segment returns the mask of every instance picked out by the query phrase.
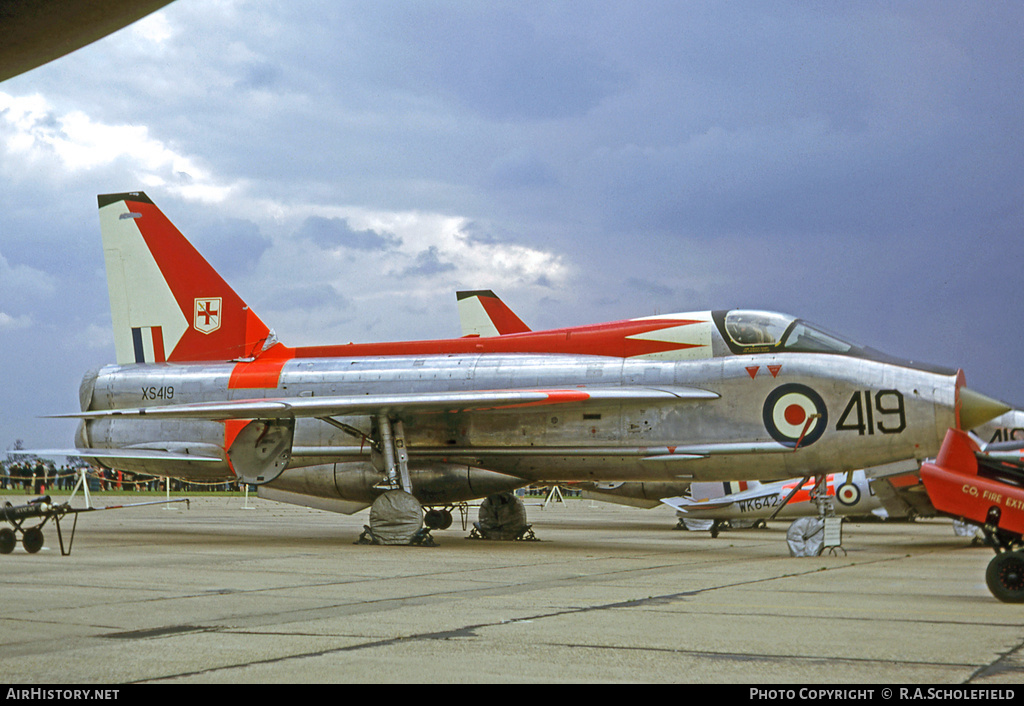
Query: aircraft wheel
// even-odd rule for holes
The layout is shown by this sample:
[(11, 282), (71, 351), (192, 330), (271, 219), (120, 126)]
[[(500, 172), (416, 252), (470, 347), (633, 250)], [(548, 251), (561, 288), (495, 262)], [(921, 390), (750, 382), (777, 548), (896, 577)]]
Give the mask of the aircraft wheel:
[(514, 540), (521, 537), (529, 530), (530, 526), (527, 522), (526, 510), (523, 501), (512, 492), (490, 495), (481, 503), (478, 513), (478, 522), (473, 525), (485, 539), (498, 540)]
[(22, 540), (23, 546), (28, 553), (37, 553), (43, 547), (44, 539), (42, 531), (38, 528), (33, 528), (25, 531)]
[(14, 530), (7, 528), (2, 528), (0, 531), (0, 554), (8, 554), (12, 552), (16, 545), (16, 536)]
[(453, 521), (451, 512), (447, 510), (443, 510), (431, 509), (426, 512), (424, 518), (424, 525), (431, 530), (444, 530), (449, 528)]
[(998, 553), (988, 565), (986, 572), (986, 582), (992, 594), (1002, 602), (1019, 603), (1024, 602), (1024, 552), (1018, 551)]

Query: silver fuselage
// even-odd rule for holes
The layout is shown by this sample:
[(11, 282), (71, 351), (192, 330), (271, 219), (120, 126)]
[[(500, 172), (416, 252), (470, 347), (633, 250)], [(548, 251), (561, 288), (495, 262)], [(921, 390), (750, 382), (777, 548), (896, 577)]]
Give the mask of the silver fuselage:
[[(105, 367), (85, 378), (82, 391), (83, 409), (106, 410), (259, 398), (288, 398), (444, 391), (635, 386), (651, 388), (683, 386), (715, 392), (719, 398), (642, 405), (612, 402), (583, 409), (555, 405), (466, 413), (402, 414), (411, 467), (440, 461), (496, 471), (529, 481), (626, 481), (783, 479), (816, 473), (849, 471), (892, 461), (935, 455), (946, 429), (954, 424), (955, 375), (849, 356), (813, 353), (779, 353), (754, 355), (727, 355), (703, 360), (666, 362), (598, 356), (527, 354), (440, 355), (294, 359), (284, 363), (276, 389), (229, 389), (233, 364), (139, 364)], [(79, 445), (95, 448), (149, 447), (204, 454), (225, 447), (225, 423), (213, 420), (108, 417), (86, 420), (79, 431)], [(766, 399), (778, 387), (795, 383), (817, 392), (825, 409), (825, 427), (820, 436), (782, 454), (712, 453), (697, 457), (668, 458), (678, 447), (771, 441), (765, 418)], [(316, 418), (297, 418), (289, 469), (337, 463), (376, 463), (370, 447), (350, 433), (355, 428), (369, 437), (374, 433), (369, 415), (340, 418), (350, 432)], [(178, 464), (173, 475), (195, 479), (231, 478), (233, 473), (227, 463)], [(113, 465), (124, 470), (168, 475), (167, 466), (139, 460), (122, 460)]]

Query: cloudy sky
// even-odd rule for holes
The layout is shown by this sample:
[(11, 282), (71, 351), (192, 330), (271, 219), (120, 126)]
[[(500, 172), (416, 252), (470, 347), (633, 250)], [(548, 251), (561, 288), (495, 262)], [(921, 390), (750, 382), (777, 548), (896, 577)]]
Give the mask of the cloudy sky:
[(178, 0), (153, 15), (82, 50), (0, 84), (0, 448), (70, 446), (75, 423), (37, 418), (78, 409), (78, 385), (84, 370), (114, 361), (96, 194), (143, 189), (288, 345), (458, 336), (455, 290), (492, 288), (534, 329), (681, 311), (741, 307), (779, 310), (802, 317), (894, 355), (964, 368), (970, 387), (1024, 407), (1024, 380), (1017, 368), (1024, 344), (1024, 8), (1019, 2), (837, 3), (522, 0), (518, 2)]

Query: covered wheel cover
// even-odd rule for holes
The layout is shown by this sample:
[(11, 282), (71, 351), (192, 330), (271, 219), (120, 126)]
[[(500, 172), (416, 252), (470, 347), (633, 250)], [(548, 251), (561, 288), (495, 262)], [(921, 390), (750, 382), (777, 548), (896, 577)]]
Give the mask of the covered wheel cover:
[(490, 539), (516, 539), (528, 529), (526, 509), (523, 501), (512, 493), (503, 493), (489, 496), (480, 504), (477, 527), (484, 537)]
[(804, 517), (794, 521), (787, 532), (787, 540), (791, 556), (796, 557), (820, 556), (824, 541), (824, 522), (817, 517)]
[(410, 544), (423, 525), (423, 508), (419, 501), (411, 494), (401, 490), (392, 490), (384, 493), (375, 500), (370, 508), (369, 526), (375, 544)]
[(993, 595), (1002, 602), (1020, 603), (1024, 601), (1024, 552), (1018, 551), (998, 553), (988, 565), (986, 572), (986, 582)]

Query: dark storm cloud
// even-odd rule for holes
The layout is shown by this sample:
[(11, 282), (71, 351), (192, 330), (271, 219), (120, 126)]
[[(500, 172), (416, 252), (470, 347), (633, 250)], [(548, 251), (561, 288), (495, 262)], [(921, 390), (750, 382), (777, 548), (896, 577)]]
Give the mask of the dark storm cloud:
[[(144, 37), (133, 27), (1, 85), (0, 93), (50, 101), (30, 129), (0, 113), (0, 248), (8, 273), (33, 273), (70, 286), (76, 306), (54, 306), (55, 296), (21, 297), (17, 334), (27, 347), (46, 338), (24, 322), (59, 321), (82, 337), (109, 327), (94, 195), (144, 187), (217, 267), (236, 274), (278, 314), (300, 320), (328, 340), (402, 338), (412, 330), (448, 330), (454, 315), (438, 305), (401, 321), (392, 303), (416, 285), (440, 303), (465, 269), (459, 251), (395, 228), (404, 238), (325, 214), (362, 213), (442, 214), (459, 219), (465, 250), (529, 247), (561, 257), (574, 279), (531, 274), (504, 296), (522, 318), (537, 327), (579, 324), (665, 312), (741, 306), (784, 310), (896, 355), (965, 367), (971, 385), (1024, 406), (1024, 383), (1013, 369), (1024, 339), (1013, 323), (1024, 317), (1020, 269), (1024, 223), (1024, 92), (1019, 91), (1024, 55), (1024, 14), (1015, 2), (855, 3), (522, 2), (518, 3), (253, 1), (208, 3), (179, 0), (158, 13)], [(30, 400), (49, 383), (39, 374), (0, 400), (0, 406), (47, 414)], [(344, 273), (358, 256), (367, 271), (394, 272), (389, 291), (371, 302), (363, 289), (384, 285)], [(116, 129), (146, 130), (145, 154), (117, 150), (122, 136)], [(97, 155), (116, 151), (116, 158), (77, 163), (57, 134)], [(82, 137), (61, 121), (78, 112), (102, 129)], [(322, 250), (342, 248), (344, 259), (309, 263)], [(473, 273), (474, 288), (492, 287), (483, 266)], [(250, 275), (286, 283), (279, 293)]]
[(634, 277), (627, 279), (626, 285), (631, 289), (637, 292), (641, 297), (653, 300), (669, 301), (675, 292), (672, 287), (667, 286), (662, 283)]
[(471, 11), (453, 17), (448, 13), (412, 13), (408, 15), (407, 36), (418, 33), (425, 22), (454, 32), (457, 42), (446, 42), (442, 32), (431, 32), (419, 48), (419, 56), (424, 58), (422, 78), (455, 97), (469, 108), (493, 119), (549, 119), (584, 114), (597, 105), (607, 93), (615, 90), (618, 81), (613, 71), (602, 63), (598, 54), (567, 41), (574, 35), (567, 25), (552, 26), (499, 6), (493, 6), (476, 13)]
[(228, 279), (252, 271), (271, 244), (271, 239), (261, 234), (259, 225), (249, 220), (234, 218), (224, 218), (183, 230), (197, 248), (202, 247), (202, 254), (213, 266), (219, 272)]
[(419, 277), (436, 275), (442, 273), (455, 271), (456, 267), (453, 263), (442, 261), (437, 246), (432, 246), (427, 249), (419, 252), (416, 256), (413, 264), (401, 270), (401, 277)]
[(558, 180), (554, 168), (548, 162), (536, 155), (521, 151), (517, 151), (500, 158), (493, 163), (487, 171), (485, 182), (487, 186), (496, 189), (537, 189), (556, 185)]
[(353, 230), (346, 219), (311, 216), (305, 220), (297, 233), (298, 237), (307, 239), (326, 249), (343, 248), (367, 251), (381, 251), (392, 250), (401, 245), (401, 239), (390, 233), (378, 233), (372, 230)]
[(582, 34), (567, 16), (566, 6), (530, 2), (508, 6), (497, 4), (420, 2), (397, 5), (357, 6), (340, 2), (326, 20), (344, 33), (346, 40), (336, 53), (340, 68), (375, 86), (396, 89), (445, 101), (493, 120), (544, 120), (584, 114), (618, 86), (619, 76), (603, 59), (600, 51), (579, 44)]
[(294, 284), (285, 284), (274, 288), (272, 304), (277, 310), (302, 309), (308, 310), (324, 307), (337, 311), (344, 311), (349, 307), (350, 302), (329, 285), (323, 284), (308, 285), (298, 283)]

